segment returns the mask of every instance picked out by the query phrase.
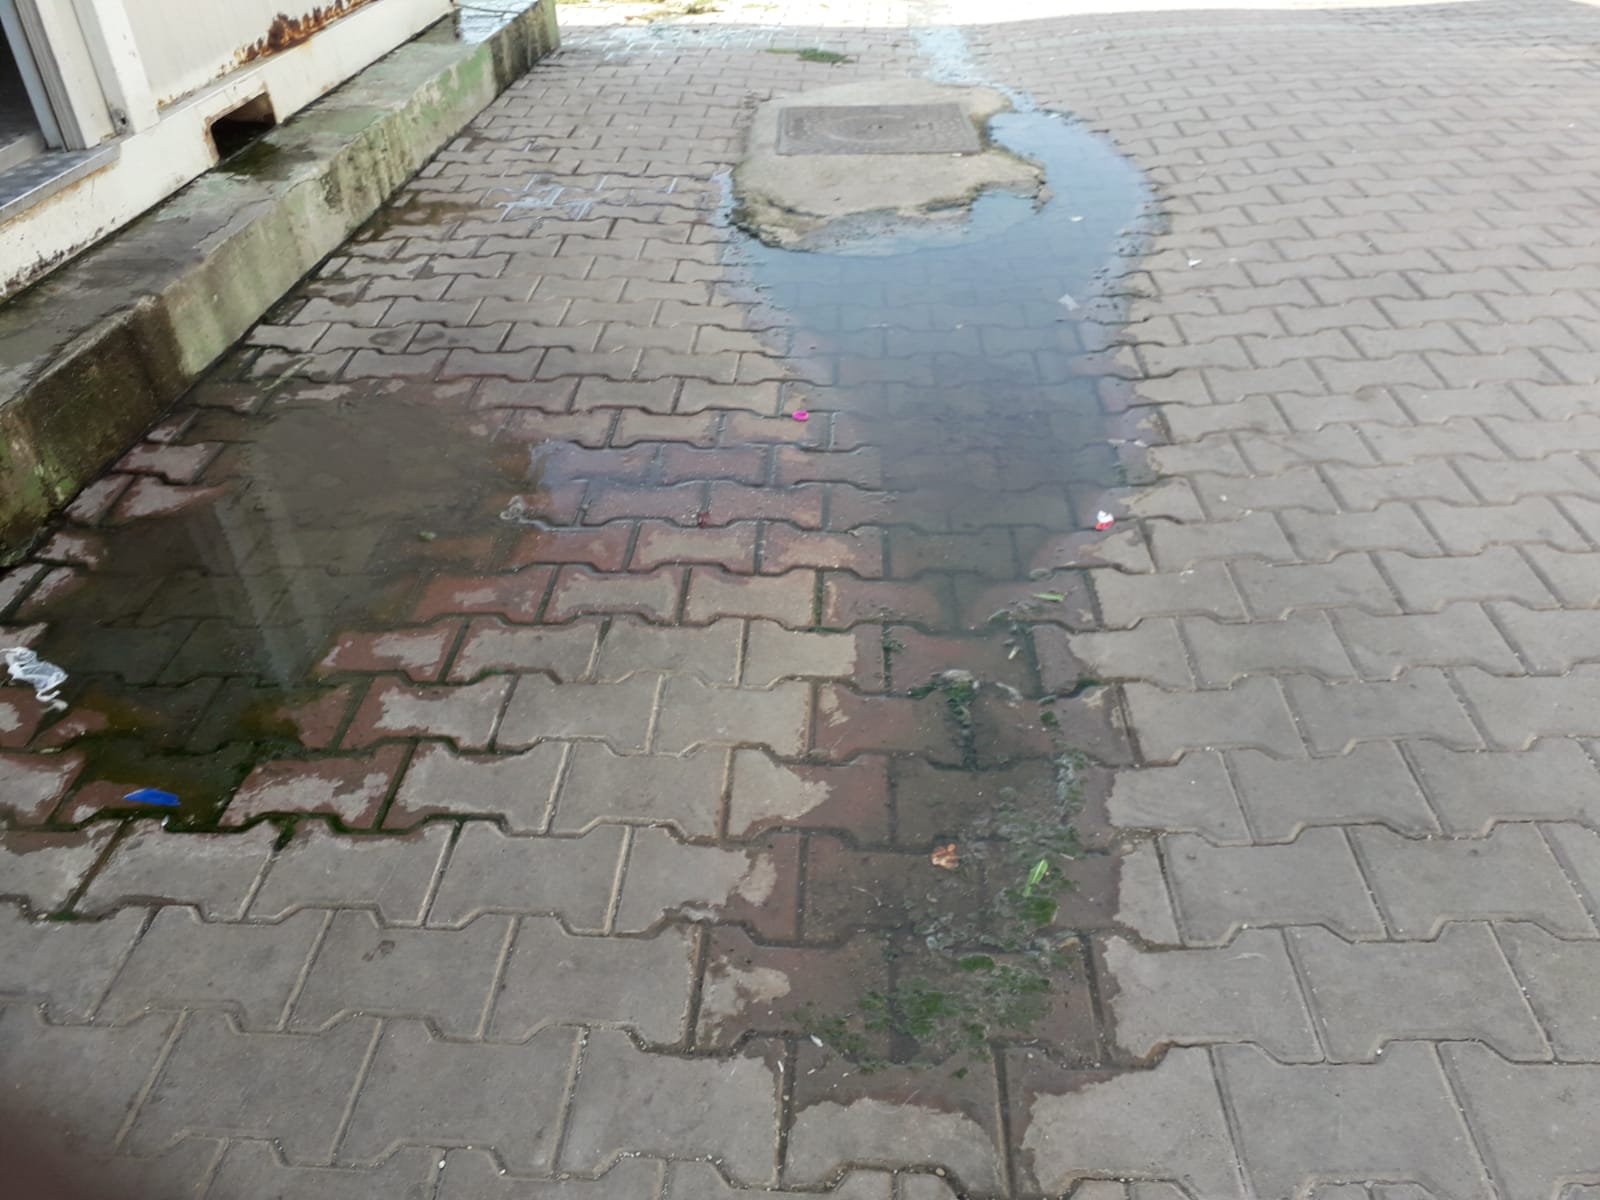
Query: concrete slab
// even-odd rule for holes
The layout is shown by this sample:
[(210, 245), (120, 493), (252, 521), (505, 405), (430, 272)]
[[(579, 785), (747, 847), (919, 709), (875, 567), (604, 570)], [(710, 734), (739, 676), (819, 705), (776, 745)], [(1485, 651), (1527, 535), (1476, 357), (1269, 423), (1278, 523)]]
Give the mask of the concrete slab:
[[(987, 188), (1009, 188), (1033, 195), (1043, 184), (1040, 168), (976, 136), (970, 139), (950, 128), (949, 113), (957, 108), (976, 135), (991, 116), (1010, 107), (999, 91), (978, 87), (953, 87), (914, 80), (839, 85), (776, 98), (760, 106), (753, 117), (746, 156), (733, 174), (740, 223), (770, 245), (791, 246), (833, 222), (870, 213), (885, 213), (908, 219), (948, 218)], [(828, 110), (838, 110), (838, 119), (828, 120)]]

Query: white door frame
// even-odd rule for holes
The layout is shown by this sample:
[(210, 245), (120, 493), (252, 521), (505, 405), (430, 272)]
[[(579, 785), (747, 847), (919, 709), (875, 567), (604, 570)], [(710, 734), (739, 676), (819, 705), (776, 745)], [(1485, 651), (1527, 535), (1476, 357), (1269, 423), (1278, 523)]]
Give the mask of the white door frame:
[(67, 103), (65, 88), (48, 48), (33, 0), (0, 0), (0, 26), (19, 69), (43, 138), (50, 149), (67, 148), (69, 137), (81, 144), (82, 140), (75, 129), (65, 130), (57, 114), (72, 111)]

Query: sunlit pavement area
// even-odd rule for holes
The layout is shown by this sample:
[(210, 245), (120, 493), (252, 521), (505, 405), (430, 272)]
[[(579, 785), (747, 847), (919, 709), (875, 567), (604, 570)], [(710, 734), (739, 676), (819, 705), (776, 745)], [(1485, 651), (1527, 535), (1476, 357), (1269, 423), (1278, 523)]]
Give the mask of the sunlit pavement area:
[[(890, 4), (716, 4), (563, 7), (563, 48), (496, 101), (0, 579), (0, 645), (27, 645), (68, 673), (57, 709), (13, 685), (0, 696), (0, 1073), (7, 1124), (129, 1200), (635, 1200), (799, 1191), (859, 1200), (1068, 1195), (1084, 1200), (1572, 1200), (1600, 1195), (1600, 571), (1600, 10), (1562, 2), (1235, 9)], [(886, 225), (833, 249), (774, 251), (741, 234), (731, 177), (756, 103), (825, 86), (910, 79), (999, 88), (1013, 103), (994, 136), (1047, 170), (1040, 197), (992, 196), (933, 236)]]

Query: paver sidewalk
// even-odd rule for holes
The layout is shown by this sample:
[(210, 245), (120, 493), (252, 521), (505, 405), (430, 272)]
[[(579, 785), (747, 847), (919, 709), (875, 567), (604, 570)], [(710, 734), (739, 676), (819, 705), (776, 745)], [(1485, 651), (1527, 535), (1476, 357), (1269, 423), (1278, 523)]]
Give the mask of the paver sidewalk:
[[(0, 578), (0, 644), (34, 641), (73, 669), (65, 715), (0, 688), (0, 1076), (8, 1117), (142, 1196), (586, 1200), (808, 1191), (887, 1200), (1008, 1194), (1103, 1200), (1581, 1200), (1600, 1191), (1600, 296), (1598, 11), (1571, 3), (1104, 14), (868, 4), (676, 14), (571, 6), (560, 52), (507, 92), (112, 474), (85, 493), (32, 561)], [(1003, 86), (1104, 133), (1147, 174), (1155, 216), (1069, 320), (984, 294), (970, 328), (913, 294), (845, 303), (828, 329), (783, 308), (740, 252), (724, 189), (753, 101), (843, 82), (923, 76)], [(1071, 877), (1038, 941), (1007, 942), (1035, 857)], [(138, 772), (188, 797), (169, 826), (120, 800)], [(1042, 1004), (958, 983), (951, 964), (984, 980), (1046, 980)], [(1093, 422), (1059, 413), (1063, 395), (1093, 398)], [(1007, 264), (1020, 289), (1056, 265)], [(900, 306), (881, 328), (858, 326), (871, 304)]]

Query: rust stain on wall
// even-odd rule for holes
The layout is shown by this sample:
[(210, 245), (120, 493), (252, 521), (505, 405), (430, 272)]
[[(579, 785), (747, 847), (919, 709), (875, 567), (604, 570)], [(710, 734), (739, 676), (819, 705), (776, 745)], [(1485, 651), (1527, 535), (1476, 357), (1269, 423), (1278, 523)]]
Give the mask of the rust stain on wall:
[(241, 66), (300, 45), (330, 24), (374, 0), (330, 0), (330, 3), (321, 4), (298, 16), (280, 13), (275, 17), (264, 35), (237, 51), (235, 55), (236, 64)]

